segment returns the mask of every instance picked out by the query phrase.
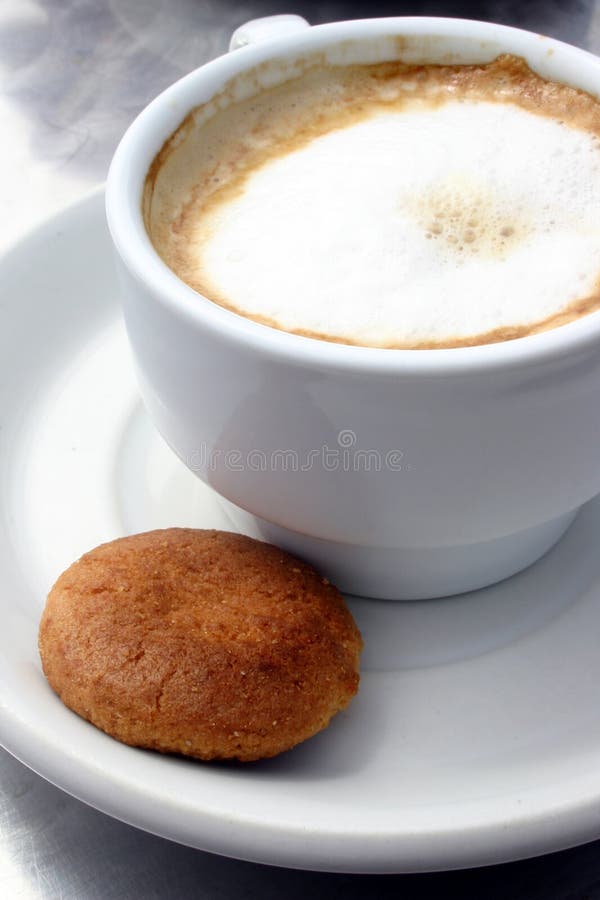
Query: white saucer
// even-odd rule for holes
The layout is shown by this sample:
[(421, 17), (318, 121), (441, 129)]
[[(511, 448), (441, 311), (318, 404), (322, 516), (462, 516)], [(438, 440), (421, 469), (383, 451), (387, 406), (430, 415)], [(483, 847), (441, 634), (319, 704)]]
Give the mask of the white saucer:
[(11, 251), (0, 263), (0, 565), (2, 573), (0, 651), (0, 738), (7, 749), (46, 778), (95, 807), (142, 828), (209, 851), (272, 864), (352, 872), (401, 872), (481, 865), (555, 850), (600, 837), (600, 500), (588, 504), (557, 548), (529, 570), (493, 588), (448, 600), (401, 604), (353, 599), (351, 604), (366, 641), (360, 695), (321, 735), (272, 761), (245, 765), (209, 765), (132, 749), (115, 742), (64, 708), (42, 677), (36, 646), (37, 625), (47, 590), (59, 572), (86, 549), (124, 533), (171, 525), (231, 527), (214, 494), (184, 469), (153, 431), (139, 403), (117, 304), (118, 294), (103, 213), (103, 196), (98, 193), (50, 221)]

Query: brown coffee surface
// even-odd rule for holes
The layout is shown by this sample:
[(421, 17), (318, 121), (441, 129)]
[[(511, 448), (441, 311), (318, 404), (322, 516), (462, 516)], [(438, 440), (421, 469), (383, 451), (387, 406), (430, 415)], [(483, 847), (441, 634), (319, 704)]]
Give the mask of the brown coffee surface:
[[(281, 219), (270, 219), (268, 190), (260, 217), (256, 217), (257, 200), (248, 201), (258, 173), (264, 179), (282, 163), (286, 165), (323, 139), (335, 136), (343, 160), (345, 135), (358, 134), (357, 129), (422, 115), (429, 126), (450, 109), (452, 116), (472, 115), (489, 122), (490, 106), (500, 111), (513, 110), (536, 117), (534, 128), (551, 127), (584, 136), (600, 162), (600, 104), (586, 92), (540, 78), (520, 59), (507, 54), (488, 64), (451, 66), (430, 65), (418, 66), (394, 62), (371, 65), (314, 66), (283, 83), (241, 99), (237, 82), (209, 104), (194, 109), (159, 152), (146, 178), (142, 210), (149, 236), (164, 261), (180, 278), (209, 300), (267, 326), (325, 340), (367, 346), (417, 349), (467, 346), (508, 340), (554, 328), (600, 308), (600, 264), (582, 274), (575, 261), (572, 279), (562, 276), (576, 288), (553, 305), (541, 298), (526, 315), (532, 286), (524, 282), (523, 303), (503, 317), (498, 299), (481, 327), (471, 331), (447, 310), (453, 308), (468, 317), (470, 301), (463, 285), (485, 283), (485, 267), (494, 286), (511, 265), (509, 286), (517, 282), (524, 252), (543, 270), (554, 263), (540, 247), (530, 248), (537, 235), (555, 225), (552, 216), (526, 203), (506, 201), (500, 175), (492, 183), (468, 167), (429, 179), (424, 190), (400, 192), (394, 213), (421, 242), (427, 241), (441, 260), (440, 292), (446, 291), (445, 302), (427, 313), (436, 326), (419, 323), (420, 286), (436, 270), (415, 251), (409, 258), (414, 285), (398, 281), (398, 293), (405, 310), (381, 306), (370, 296), (368, 272), (363, 290), (336, 309), (325, 302), (345, 280), (326, 270), (329, 255), (335, 262), (339, 242), (332, 231), (331, 247), (324, 246), (327, 236), (318, 239), (325, 263), (314, 274), (315, 283), (331, 285), (316, 320), (321, 328), (303, 319), (303, 293), (291, 301), (291, 318), (285, 308), (289, 282), (304, 273), (312, 258), (297, 238), (284, 272), (267, 259), (258, 269), (273, 268), (273, 282), (261, 283), (257, 301), (237, 296), (211, 268), (209, 249), (217, 236), (220, 272), (239, 267), (238, 283), (256, 281), (252, 267), (237, 258), (259, 229), (265, 242), (277, 240)], [(590, 241), (590, 226), (578, 223), (579, 186), (560, 187), (573, 200), (572, 231)], [(390, 240), (390, 277), (384, 286), (393, 300), (396, 248)], [(362, 323), (356, 311), (362, 295), (376, 309)], [(590, 200), (585, 215), (600, 214), (600, 190)], [(236, 223), (249, 212), (248, 239), (241, 239)], [(329, 198), (333, 207), (344, 194), (343, 185)], [(300, 209), (307, 231), (312, 227), (309, 214)], [(375, 250), (362, 267), (363, 272), (377, 258)], [(493, 155), (495, 133), (485, 135)], [(358, 253), (348, 253), (349, 264), (354, 265)], [(451, 291), (442, 279), (449, 271)], [(314, 294), (308, 281), (305, 296)], [(408, 264), (401, 262), (402, 279)], [(266, 228), (251, 227), (259, 220)], [(297, 272), (293, 261), (297, 244)], [(568, 257), (560, 263), (568, 270)]]

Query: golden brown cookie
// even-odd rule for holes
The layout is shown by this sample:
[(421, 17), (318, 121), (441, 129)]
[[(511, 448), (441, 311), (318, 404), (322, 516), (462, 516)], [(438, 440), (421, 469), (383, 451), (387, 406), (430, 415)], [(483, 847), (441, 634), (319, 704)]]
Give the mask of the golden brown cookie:
[(334, 714), (347, 706), (358, 687), (358, 660), (363, 641), (340, 593), (310, 567), (277, 548), (237, 534), (208, 530), (173, 528), (126, 537), (102, 545), (83, 556), (61, 575), (48, 596), (39, 631), (40, 656), (49, 683), (66, 705), (104, 731), (127, 744), (206, 759), (233, 758), (246, 761), (276, 755), (325, 728)]

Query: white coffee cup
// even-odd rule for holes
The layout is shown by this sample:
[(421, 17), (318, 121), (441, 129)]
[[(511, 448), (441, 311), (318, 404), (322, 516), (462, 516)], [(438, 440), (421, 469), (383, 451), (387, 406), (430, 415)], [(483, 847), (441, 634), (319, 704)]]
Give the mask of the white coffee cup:
[(235, 314), (196, 294), (163, 263), (149, 240), (140, 211), (145, 174), (162, 145), (194, 106), (208, 101), (232, 79), (263, 64), (257, 81), (289, 78), (295, 60), (317, 52), (328, 62), (376, 62), (400, 57), (407, 62), (486, 63), (505, 51), (523, 57), (539, 75), (600, 95), (600, 60), (584, 51), (541, 36), (494, 24), (449, 19), (403, 18), (344, 22), (312, 27), (297, 16), (279, 16), (247, 23), (232, 36), (234, 51), (190, 73), (155, 99), (132, 124), (115, 154), (107, 183), (107, 215), (122, 274), (124, 314), (145, 404), (157, 428), (181, 459), (224, 498), (234, 522), (312, 562), (344, 591), (378, 598), (417, 599), (459, 593), (498, 581), (534, 562), (562, 536), (581, 506), (600, 491), (600, 312), (549, 331), (503, 343), (439, 350), (390, 350), (342, 345), (282, 332)]

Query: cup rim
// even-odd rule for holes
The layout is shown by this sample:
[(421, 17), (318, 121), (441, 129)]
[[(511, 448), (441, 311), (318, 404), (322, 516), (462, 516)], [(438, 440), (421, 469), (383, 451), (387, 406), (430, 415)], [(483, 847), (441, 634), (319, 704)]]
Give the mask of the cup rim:
[(193, 107), (210, 99), (228, 80), (284, 52), (300, 54), (351, 39), (371, 39), (404, 35), (470, 39), (507, 45), (496, 50), (525, 56), (531, 65), (529, 50), (569, 66), (583, 67), (595, 77), (600, 102), (600, 59), (587, 51), (555, 39), (510, 26), (474, 20), (439, 17), (387, 17), (327, 23), (252, 44), (216, 58), (177, 80), (146, 106), (125, 132), (113, 157), (106, 184), (106, 215), (113, 243), (123, 264), (165, 310), (184, 319), (187, 325), (212, 331), (215, 337), (290, 364), (390, 376), (402, 374), (444, 376), (527, 367), (589, 351), (600, 343), (600, 310), (547, 331), (500, 342), (464, 347), (427, 349), (402, 349), (358, 346), (308, 337), (270, 327), (217, 305), (183, 282), (163, 261), (149, 239), (141, 214), (141, 193), (148, 168), (156, 153)]

